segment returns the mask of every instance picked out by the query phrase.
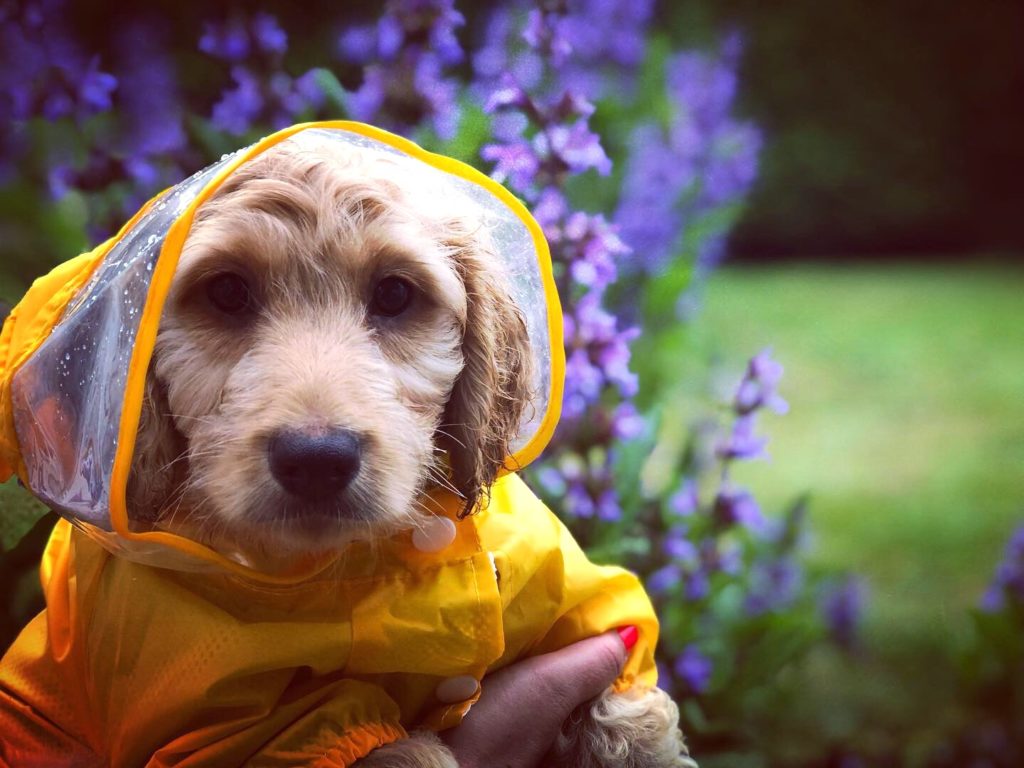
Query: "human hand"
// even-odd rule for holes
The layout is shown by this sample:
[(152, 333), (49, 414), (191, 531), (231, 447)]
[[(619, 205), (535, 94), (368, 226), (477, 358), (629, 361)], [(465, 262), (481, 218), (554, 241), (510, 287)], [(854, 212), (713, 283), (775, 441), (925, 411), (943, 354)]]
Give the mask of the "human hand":
[(462, 768), (534, 768), (547, 753), (566, 718), (579, 705), (597, 696), (614, 682), (626, 661), (627, 651), (636, 641), (636, 628), (628, 627), (578, 642), (554, 652), (520, 661), (485, 678), (480, 698), (458, 726), (440, 734)]

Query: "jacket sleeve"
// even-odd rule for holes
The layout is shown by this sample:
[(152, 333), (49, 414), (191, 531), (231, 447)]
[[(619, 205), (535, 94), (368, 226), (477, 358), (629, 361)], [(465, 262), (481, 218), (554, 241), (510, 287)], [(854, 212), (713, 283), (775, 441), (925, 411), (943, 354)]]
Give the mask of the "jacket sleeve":
[(254, 768), (347, 768), (376, 748), (408, 736), (399, 722), (400, 713), (397, 704), (378, 686), (350, 679), (342, 679), (326, 687), (318, 686), (308, 693), (277, 704), (269, 714), (240, 731), (209, 741), (211, 728), (198, 728), (158, 750), (147, 764), (147, 768), (197, 768), (214, 765), (245, 765)]
[(508, 475), (493, 485), (491, 500), (478, 525), (482, 544), (494, 557), (502, 603), (506, 651), (500, 663), (506, 664), (523, 657), (543, 654), (612, 629), (634, 624), (640, 636), (615, 687), (622, 690), (636, 683), (652, 687), (658, 678), (654, 659), (659, 627), (654, 609), (638, 577), (618, 566), (601, 566), (591, 563), (564, 525), (529, 489), (517, 475)]

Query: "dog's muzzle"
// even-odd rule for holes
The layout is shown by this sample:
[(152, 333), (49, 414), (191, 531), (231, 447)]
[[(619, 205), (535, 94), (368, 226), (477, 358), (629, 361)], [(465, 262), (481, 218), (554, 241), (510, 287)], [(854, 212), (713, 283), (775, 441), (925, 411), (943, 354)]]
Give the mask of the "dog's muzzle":
[(292, 429), (278, 431), (269, 440), (267, 448), (270, 471), (275, 479), (287, 493), (307, 501), (323, 502), (329, 501), (344, 491), (359, 472), (361, 464), (361, 446), (358, 434), (348, 429), (330, 428), (311, 431)]

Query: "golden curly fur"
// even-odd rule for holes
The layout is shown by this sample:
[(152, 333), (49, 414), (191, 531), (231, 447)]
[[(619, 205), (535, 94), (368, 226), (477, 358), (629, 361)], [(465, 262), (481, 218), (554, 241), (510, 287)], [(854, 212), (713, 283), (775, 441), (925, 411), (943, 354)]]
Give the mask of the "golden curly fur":
[[(129, 490), (129, 506), (141, 519), (159, 508), (162, 523), (252, 561), (341, 543), (354, 537), (372, 538), (416, 525), (416, 497), (429, 482), (451, 483), (471, 511), (481, 490), (493, 482), (529, 399), (530, 357), (524, 321), (505, 290), (484, 229), (461, 200), (432, 188), (410, 162), (326, 146), (310, 148), (285, 143), (241, 168), (200, 208), (183, 250), (161, 322), (149, 378)], [(361, 469), (344, 493), (320, 515), (292, 516), (294, 502), (267, 472), (267, 443), (280, 428), (316, 429), (342, 426), (360, 436)], [(210, 281), (226, 274), (241, 277), (250, 291), (253, 308), (241, 317), (221, 313), (208, 299)], [(368, 309), (376, 285), (391, 275), (412, 285), (412, 303), (399, 317), (374, 316)]]
[[(150, 368), (128, 494), (132, 517), (187, 534), (256, 567), (273, 567), (310, 551), (390, 534), (418, 524), (417, 496), (431, 483), (445, 483), (462, 496), (468, 513), (504, 462), (530, 398), (531, 358), (524, 321), (505, 287), (484, 228), (461, 198), (437, 189), (412, 162), (346, 148), (284, 143), (240, 168), (197, 212), (167, 299)], [(580, 766), (686, 766), (674, 704), (658, 691), (604, 696), (570, 720), (552, 754), (553, 764)], [(349, 485), (309, 515), (268, 471), (268, 445), (282, 429), (300, 429), (312, 434), (341, 427), (358, 436), (362, 462)], [(420, 768), (448, 768), (456, 762), (443, 743), (429, 733), (374, 751), (360, 765)], [(397, 317), (373, 312), (375, 289), (389, 276), (411, 285), (412, 301)], [(225, 312), (210, 286), (225, 275), (245, 288), (243, 311)]]

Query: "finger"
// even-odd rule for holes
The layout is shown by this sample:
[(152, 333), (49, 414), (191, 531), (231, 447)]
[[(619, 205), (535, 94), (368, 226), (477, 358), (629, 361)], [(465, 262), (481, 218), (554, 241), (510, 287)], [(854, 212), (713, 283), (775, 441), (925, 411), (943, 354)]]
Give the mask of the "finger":
[(546, 692), (560, 700), (567, 713), (583, 703), (597, 696), (614, 683), (626, 662), (627, 654), (623, 639), (613, 630), (601, 635), (583, 640), (559, 650), (535, 658), (537, 665), (536, 674)]

